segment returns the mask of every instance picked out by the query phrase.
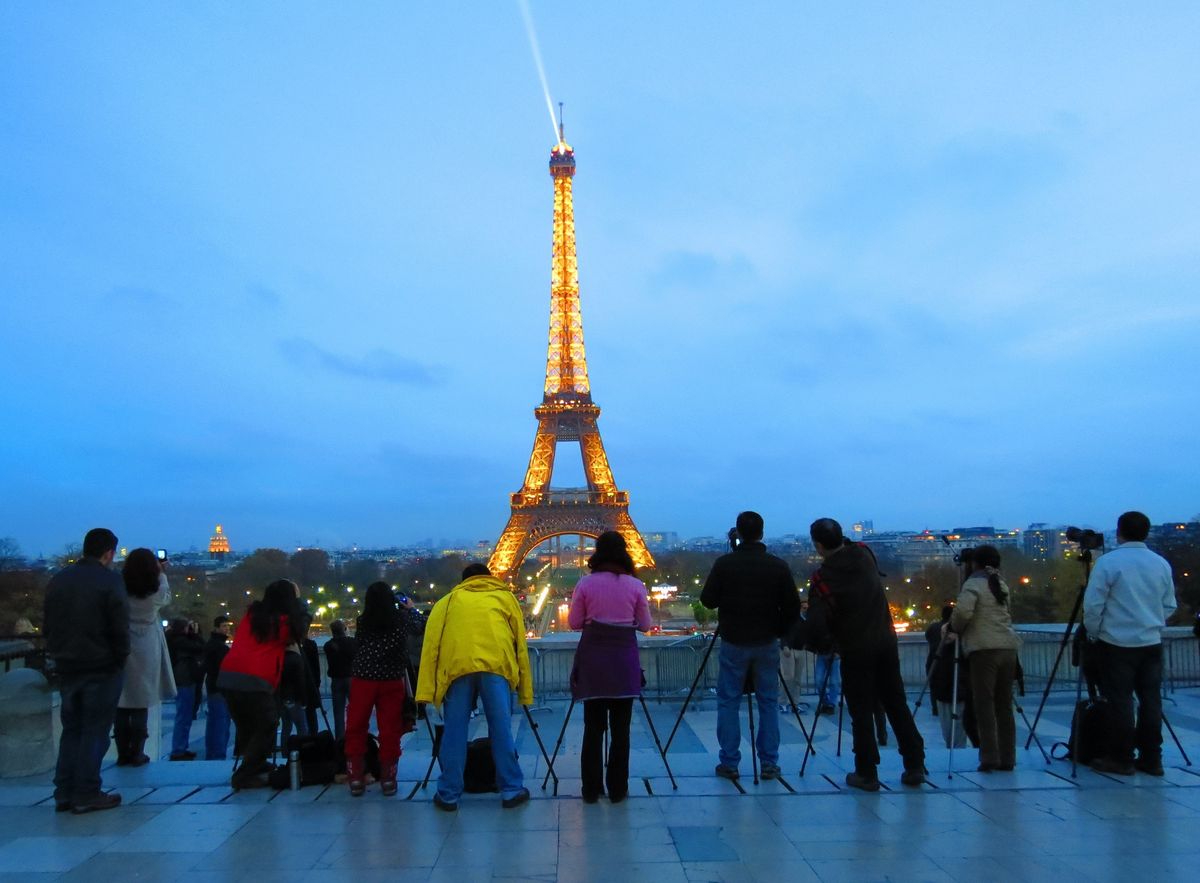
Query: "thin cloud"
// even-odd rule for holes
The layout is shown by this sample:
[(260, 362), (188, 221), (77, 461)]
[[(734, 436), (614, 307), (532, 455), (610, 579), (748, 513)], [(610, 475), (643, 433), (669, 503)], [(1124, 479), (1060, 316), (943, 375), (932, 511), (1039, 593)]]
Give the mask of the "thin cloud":
[(287, 360), (302, 368), (322, 370), (347, 377), (426, 387), (440, 385), (441, 379), (430, 366), (398, 354), (382, 349), (372, 350), (360, 358), (347, 357), (331, 352), (304, 338), (290, 338), (279, 342), (280, 350)]

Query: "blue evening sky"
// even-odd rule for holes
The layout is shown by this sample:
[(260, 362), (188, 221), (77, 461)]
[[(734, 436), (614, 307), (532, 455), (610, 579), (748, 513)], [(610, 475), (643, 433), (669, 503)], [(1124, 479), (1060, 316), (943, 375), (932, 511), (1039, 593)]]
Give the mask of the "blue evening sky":
[[(1200, 513), (1196, 344), (1200, 323), (1200, 8), (1193, 3), (565, 3), (531, 2), (553, 98), (566, 102), (566, 132), (579, 160), (574, 190), (588, 366), (612, 467), (641, 529), (720, 534), (743, 507), (763, 512), (769, 535), (803, 531), (814, 517), (873, 518), (877, 529), (1072, 522), (1107, 529), (1124, 508), (1143, 508), (1156, 523)], [(543, 382), (549, 295), (552, 128), (517, 3), (7, 3), (0, 5), (0, 408), (0, 530), (29, 554), (56, 552), (97, 523), (112, 527), (128, 545), (193, 547), (222, 521), (235, 547), (495, 539), (525, 471)]]

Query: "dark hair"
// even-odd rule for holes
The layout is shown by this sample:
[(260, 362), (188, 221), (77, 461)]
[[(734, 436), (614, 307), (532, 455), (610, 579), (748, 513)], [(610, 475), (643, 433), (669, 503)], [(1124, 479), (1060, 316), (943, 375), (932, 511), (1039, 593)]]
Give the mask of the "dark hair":
[(346, 623), (339, 619), (331, 622), (329, 626), (331, 634), (336, 637), (341, 637), (346, 635)]
[(1149, 535), (1151, 524), (1150, 519), (1143, 513), (1136, 511), (1127, 511), (1120, 516), (1117, 523), (1117, 529), (1124, 541), (1144, 542)]
[(122, 576), (128, 595), (137, 598), (147, 598), (159, 590), (160, 567), (155, 553), (148, 548), (136, 548), (129, 553), (122, 568)]
[(588, 566), (591, 571), (623, 573), (633, 575), (635, 570), (634, 563), (627, 549), (625, 540), (617, 531), (607, 531), (600, 534), (596, 541), (595, 551), (588, 560)]
[(465, 567), (460, 578), (464, 581), (472, 577), (479, 576), (491, 576), (489, 568), (484, 563), (473, 563)]
[(225, 614), (220, 614), (213, 619), (213, 628), (219, 628), (230, 621), (230, 617)]
[(756, 512), (748, 510), (738, 514), (735, 525), (741, 540), (749, 542), (761, 541), (764, 531), (764, 522), (762, 516)]
[(814, 543), (819, 543), (824, 549), (832, 550), (841, 547), (845, 541), (841, 525), (835, 520), (831, 518), (819, 518), (810, 525), (810, 537)]
[[(987, 568), (998, 569), (1001, 562), (1001, 557), (997, 548), (990, 545), (982, 545), (974, 548), (974, 563), (977, 568)], [(1008, 603), (1008, 595), (1003, 589), (998, 573), (990, 572), (987, 576), (988, 588), (995, 599), (1002, 607)]]
[(95, 528), (88, 531), (84, 538), (82, 552), (85, 557), (99, 558), (107, 553), (115, 550), (118, 544), (118, 538), (112, 531), (105, 528)]
[(169, 631), (173, 633), (182, 634), (186, 633), (188, 628), (189, 622), (185, 617), (175, 617), (170, 620), (169, 625)]
[(279, 638), (281, 622), (286, 621), (293, 639), (303, 632), (305, 617), (296, 597), (296, 584), (289, 580), (282, 579), (271, 583), (265, 588), (262, 599), (251, 604), (248, 613), (251, 631), (255, 638), (261, 642)]
[(378, 581), (369, 585), (366, 591), (363, 604), (363, 610), (357, 621), (358, 634), (371, 633), (383, 633), (391, 630), (400, 624), (400, 615), (396, 605), (395, 597), (390, 585), (382, 581)]
[(949, 604), (947, 604), (942, 607), (941, 614), (941, 621), (946, 622), (950, 620), (953, 614), (954, 606)]

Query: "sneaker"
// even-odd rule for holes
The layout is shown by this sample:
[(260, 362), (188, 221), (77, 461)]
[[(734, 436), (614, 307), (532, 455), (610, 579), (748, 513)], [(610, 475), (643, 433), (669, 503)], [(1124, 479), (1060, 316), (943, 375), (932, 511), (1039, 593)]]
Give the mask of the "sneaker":
[(517, 807), (529, 801), (531, 796), (530, 792), (527, 788), (523, 788), (517, 794), (510, 798), (502, 799), (502, 807), (508, 809)]
[(120, 794), (114, 792), (102, 793), (86, 801), (73, 803), (70, 810), (74, 814), (83, 814), (111, 809), (120, 805), (122, 801)]
[(1138, 771), (1156, 777), (1161, 777), (1166, 774), (1160, 760), (1138, 758), (1134, 763), (1134, 768)]
[(446, 801), (439, 794), (435, 792), (432, 802), (434, 806), (443, 811), (448, 812), (455, 812), (459, 809), (457, 803)]
[(877, 777), (868, 777), (855, 772), (847, 774), (845, 781), (848, 786), (861, 790), (869, 792), (875, 792), (879, 791), (881, 786)]
[(195, 752), (189, 751), (182, 751), (184, 752), (172, 753), (169, 757), (169, 761), (188, 761), (196, 759), (197, 755)]
[(769, 763), (763, 763), (760, 776), (760, 780), (769, 780), (778, 779), (781, 774), (780, 768), (777, 764)]
[(737, 768), (718, 764), (714, 771), (717, 776), (731, 780), (735, 780), (739, 779), (739, 773)]
[(1093, 760), (1090, 765), (1093, 770), (1103, 773), (1107, 773), (1125, 776), (1134, 776), (1135, 768), (1133, 763), (1123, 762), (1106, 757), (1100, 757)]
[(68, 812), (72, 809), (70, 801), (55, 800), (55, 813), (63, 813)]
[(833, 715), (836, 711), (836, 706), (828, 703), (820, 704), (819, 711), (820, 714), (829, 715)]
[(916, 787), (926, 783), (926, 774), (924, 768), (919, 769), (906, 769), (902, 774), (900, 778), (900, 784), (911, 787)]

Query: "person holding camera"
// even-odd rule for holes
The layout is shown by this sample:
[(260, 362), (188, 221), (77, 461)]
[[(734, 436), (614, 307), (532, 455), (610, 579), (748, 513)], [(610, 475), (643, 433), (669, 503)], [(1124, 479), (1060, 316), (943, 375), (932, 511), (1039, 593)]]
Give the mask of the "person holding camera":
[(1017, 656), (1020, 640), (1013, 629), (1009, 608), (1010, 591), (998, 572), (1002, 556), (994, 546), (984, 545), (975, 548), (969, 564), (971, 573), (963, 585), (949, 621), (947, 638), (958, 636), (962, 642), (962, 652), (967, 656), (971, 695), (979, 741), (979, 772), (1014, 770), (1016, 754), (1016, 735), (1012, 687), (1017, 668)]
[[(581, 793), (585, 803), (596, 803), (606, 788), (610, 801), (616, 804), (627, 797), (630, 742), (630, 725), (634, 698), (641, 696), (642, 678), (636, 631), (648, 631), (653, 626), (645, 584), (634, 576), (634, 564), (623, 537), (615, 531), (606, 531), (597, 538), (595, 549), (587, 564), (591, 573), (578, 582), (571, 599), (567, 624), (574, 630), (582, 630), (570, 679), (573, 700), (583, 701), (584, 729), (581, 753)], [(612, 732), (606, 775), (603, 760), (604, 731)]]
[(820, 518), (810, 526), (810, 537), (823, 562), (812, 578), (810, 625), (817, 642), (831, 641), (842, 661), (843, 695), (851, 717), (855, 771), (846, 775), (848, 786), (871, 792), (880, 790), (877, 768), (879, 760), (875, 714), (880, 703), (894, 732), (904, 764), (901, 784), (918, 787), (925, 781), (924, 744), (909, 709), (900, 670), (897, 638), (874, 555), (867, 546), (846, 540), (840, 524), (832, 518)]
[(749, 679), (756, 697), (761, 720), (755, 748), (761, 764), (761, 779), (773, 779), (779, 777), (779, 723), (778, 688), (780, 665), (780, 638), (787, 634), (800, 613), (799, 594), (787, 563), (768, 553), (762, 539), (765, 526), (761, 515), (750, 510), (738, 514), (735, 528), (729, 532), (733, 551), (716, 559), (699, 597), (704, 607), (718, 610), (718, 633), (721, 639), (719, 655), (717, 736), (720, 748), (715, 775), (732, 780), (739, 778), (740, 738), (739, 704)]
[(191, 728), (197, 712), (204, 683), (203, 657), (205, 650), (205, 643), (199, 632), (197, 624), (184, 618), (177, 618), (172, 621), (166, 637), (176, 687), (175, 702), (175, 717), (172, 739), (171, 761), (184, 761), (196, 759), (196, 752), (190, 751)]
[[(1098, 657), (1101, 695), (1110, 703), (1112, 728), (1107, 754), (1094, 760), (1091, 766), (1098, 771), (1130, 776), (1137, 770), (1157, 777), (1164, 774), (1161, 759), (1162, 733), (1161, 681), (1162, 677), (1162, 627), (1177, 607), (1170, 564), (1146, 546), (1151, 524), (1146, 514), (1132, 510), (1121, 515), (1117, 523), (1117, 548), (1099, 557), (1092, 571), (1083, 597), (1084, 622), (1091, 651)], [(1133, 704), (1134, 693), (1138, 699), (1136, 726)]]
[(342, 739), (345, 733), (345, 711), (349, 695), (352, 669), (356, 648), (356, 638), (347, 635), (346, 623), (339, 619), (330, 623), (331, 638), (324, 646), (329, 679), (335, 738)]

